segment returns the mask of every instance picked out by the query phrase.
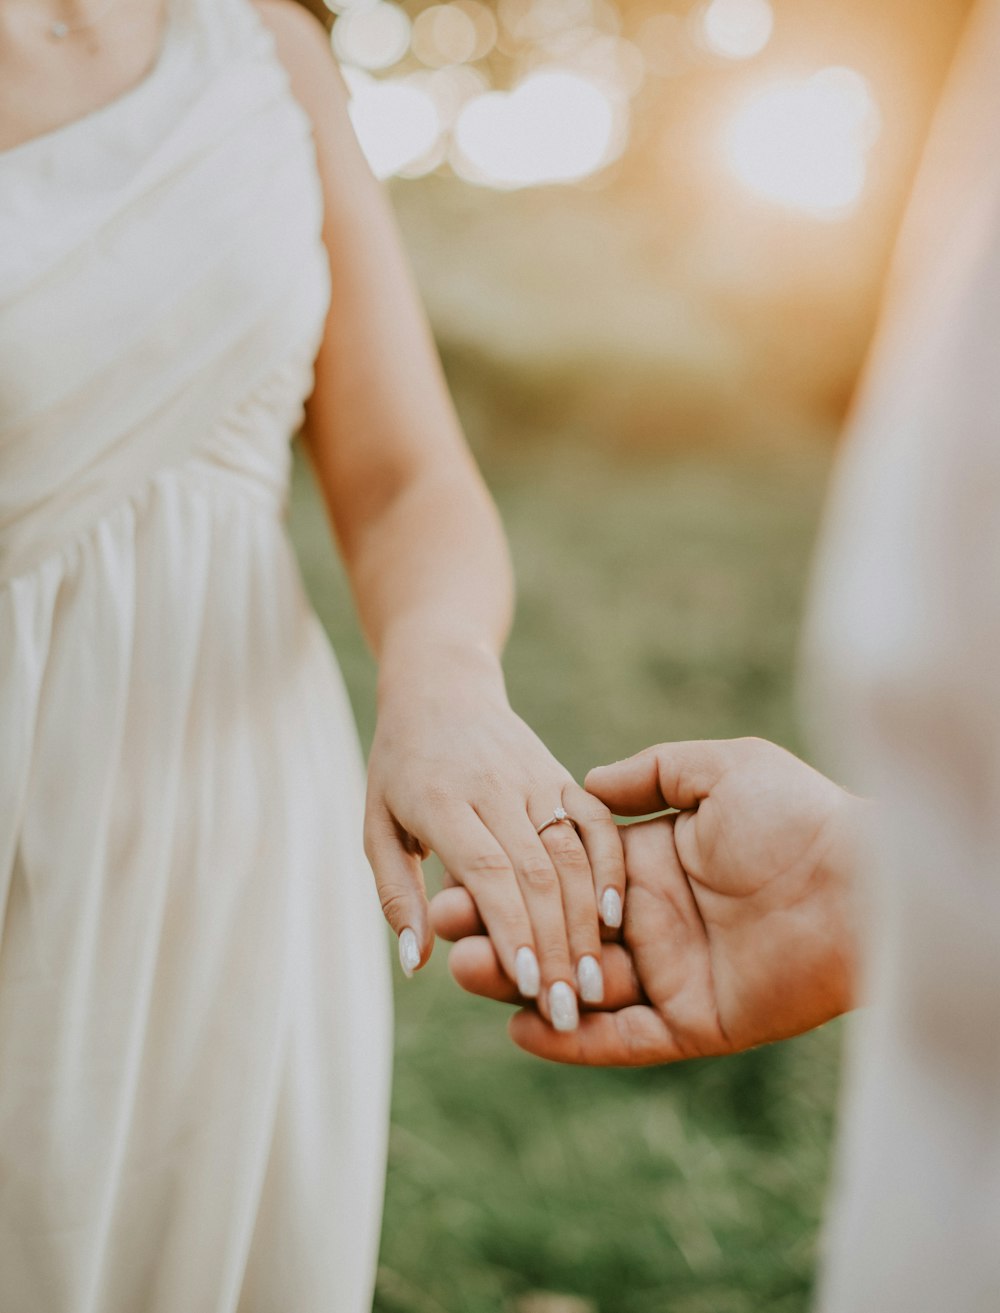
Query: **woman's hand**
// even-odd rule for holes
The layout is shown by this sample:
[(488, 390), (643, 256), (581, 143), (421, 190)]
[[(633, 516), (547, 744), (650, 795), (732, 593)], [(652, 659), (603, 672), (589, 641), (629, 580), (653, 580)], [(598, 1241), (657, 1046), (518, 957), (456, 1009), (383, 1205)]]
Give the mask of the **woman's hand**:
[[(866, 806), (782, 749), (758, 740), (661, 745), (625, 762), (591, 772), (586, 783), (620, 814), (642, 814), (676, 805), (682, 811), (622, 829), (628, 880), (622, 945), (604, 945), (606, 999), (601, 1009), (588, 1014), (574, 1036), (554, 1035), (529, 1006), (512, 1019), (512, 1036), (526, 1050), (553, 1060), (598, 1065), (635, 1065), (732, 1052), (799, 1033), (826, 1021), (852, 1005), (855, 945), (853, 883), (857, 848)], [(458, 890), (446, 890), (434, 900), (434, 924), (442, 936), (459, 940), (450, 957), (454, 976), (468, 990), (505, 1001), (524, 1003), (501, 976), (473, 904)]]
[[(410, 973), (426, 959), (432, 946), (419, 859), (436, 850), (452, 877), (474, 891), (507, 973), (556, 1025), (569, 1029), (577, 1022), (576, 990), (593, 999), (601, 996), (596, 888), (608, 921), (619, 919), (624, 876), (620, 846), (607, 810), (578, 787), (507, 705), (497, 658), (511, 617), (512, 587), (507, 548), (497, 514), (465, 445), (384, 191), (371, 175), (350, 121), (348, 97), (324, 32), (299, 6), (276, 6), (274, 29), (296, 96), (310, 117), (323, 192), (324, 240), (334, 292), (315, 368), (315, 386), (307, 407), (304, 434), (352, 585), (362, 625), (380, 664), (379, 719), (371, 758), (365, 841), (389, 921), (400, 936), (401, 962)], [(563, 820), (536, 832), (561, 806), (578, 823), (579, 833)]]
[[(485, 648), (444, 642), (383, 659), (380, 674), (379, 717), (370, 759), (365, 838), (385, 915), (398, 936), (402, 969), (410, 975), (430, 956), (432, 940), (420, 863), (431, 850), (438, 855), (450, 877), (469, 891), (489, 932), (502, 971), (560, 1032), (577, 1028), (577, 996), (592, 1004), (603, 999), (599, 911), (606, 925), (620, 925), (626, 872), (618, 832), (608, 808), (581, 788), (508, 705), (497, 657)], [(561, 807), (575, 824), (554, 818)]]

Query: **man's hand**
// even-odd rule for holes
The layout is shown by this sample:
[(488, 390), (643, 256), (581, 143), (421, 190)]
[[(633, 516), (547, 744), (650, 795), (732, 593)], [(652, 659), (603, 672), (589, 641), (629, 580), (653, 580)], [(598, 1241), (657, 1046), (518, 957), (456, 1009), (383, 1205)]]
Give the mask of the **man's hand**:
[[(774, 744), (752, 739), (663, 745), (589, 774), (586, 787), (619, 815), (640, 815), (675, 807), (680, 811), (622, 829), (628, 878), (622, 945), (604, 945), (605, 1004), (585, 1016), (577, 1033), (560, 1036), (529, 1006), (512, 1018), (511, 1032), (518, 1045), (546, 1059), (595, 1065), (638, 1065), (732, 1052), (802, 1032), (837, 1015), (852, 1005), (854, 964), (853, 869), (864, 804)], [(459, 940), (451, 954), (452, 973), (465, 989), (510, 1002), (523, 1002), (506, 980), (465, 890), (445, 890), (432, 905), (435, 927), (443, 937)]]

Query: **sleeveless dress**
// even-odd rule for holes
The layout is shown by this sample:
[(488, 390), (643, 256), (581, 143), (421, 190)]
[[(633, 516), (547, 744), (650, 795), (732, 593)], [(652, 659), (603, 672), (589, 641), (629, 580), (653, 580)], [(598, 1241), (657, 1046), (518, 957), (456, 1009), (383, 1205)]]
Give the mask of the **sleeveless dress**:
[(816, 606), (809, 628), (811, 702), (825, 707), (818, 730), (842, 778), (880, 801), (870, 869), (866, 873), (868, 952), (867, 1006), (855, 1021), (848, 1057), (842, 1137), (821, 1302), (824, 1313), (996, 1313), (1000, 1308), (1000, 154), (1000, 2), (980, 0), (970, 18), (926, 152), (894, 261), (884, 318), (836, 484), (819, 568)]
[(100, 111), (0, 155), (0, 1311), (9, 1313), (357, 1313), (370, 1307), (383, 1186), (389, 1079), (390, 1004), (384, 928), (360, 841), (364, 783), (352, 717), (325, 638), (306, 600), (283, 522), (292, 433), (299, 423), (328, 302), (328, 267), (320, 237), (321, 195), (308, 120), (293, 99), (269, 36), (246, 0), (171, 0), (161, 49), (148, 77)]

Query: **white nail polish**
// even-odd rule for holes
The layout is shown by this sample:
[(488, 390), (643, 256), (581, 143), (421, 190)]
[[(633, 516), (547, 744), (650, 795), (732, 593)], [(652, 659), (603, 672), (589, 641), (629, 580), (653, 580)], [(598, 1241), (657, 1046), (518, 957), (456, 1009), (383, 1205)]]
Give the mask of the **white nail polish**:
[(603, 923), (610, 928), (619, 928), (622, 924), (623, 916), (622, 899), (617, 890), (609, 887), (604, 892), (600, 901), (600, 912)]
[(515, 958), (515, 971), (517, 988), (522, 997), (529, 998), (536, 998), (540, 990), (540, 974), (538, 962), (535, 953), (530, 947), (523, 946), (517, 950)]
[(548, 998), (551, 1020), (554, 1030), (561, 1032), (571, 1032), (577, 1029), (579, 1019), (576, 995), (569, 984), (561, 980), (550, 986)]
[(416, 934), (412, 929), (407, 927), (400, 934), (398, 944), (400, 964), (404, 973), (408, 978), (413, 976), (420, 964), (421, 955), (419, 943)]
[(585, 955), (579, 961), (577, 968), (577, 978), (581, 1000), (586, 1002), (596, 1004), (603, 1000), (604, 988), (602, 969), (598, 961), (593, 955)]

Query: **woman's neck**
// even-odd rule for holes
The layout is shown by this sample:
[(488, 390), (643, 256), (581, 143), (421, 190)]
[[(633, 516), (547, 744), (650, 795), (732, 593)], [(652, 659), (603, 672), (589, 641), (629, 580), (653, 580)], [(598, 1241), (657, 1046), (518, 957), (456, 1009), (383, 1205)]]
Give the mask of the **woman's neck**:
[(11, 149), (29, 140), (52, 133), (121, 96), (144, 77), (155, 62), (161, 39), (165, 0), (0, 0), (0, 150)]

